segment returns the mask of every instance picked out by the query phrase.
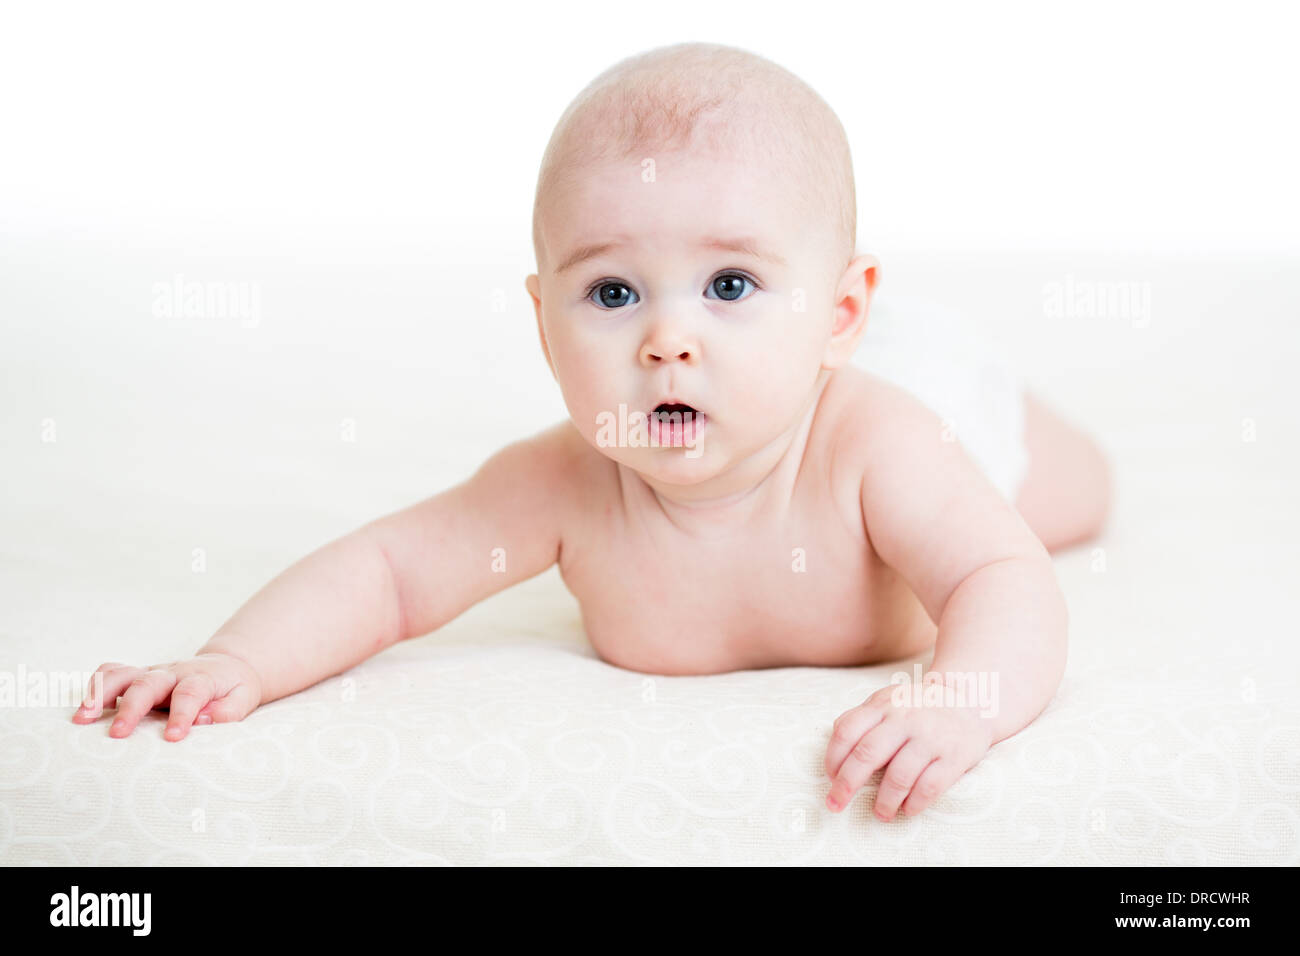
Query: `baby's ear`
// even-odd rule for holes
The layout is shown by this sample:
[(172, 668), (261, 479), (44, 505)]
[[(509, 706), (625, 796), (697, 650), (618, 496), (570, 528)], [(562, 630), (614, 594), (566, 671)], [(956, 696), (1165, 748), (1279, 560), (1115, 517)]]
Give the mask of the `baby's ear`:
[(540, 296), (540, 282), (537, 274), (531, 274), (526, 277), (525, 284), (527, 290), (534, 303), (538, 333), (543, 353), (554, 378), (558, 379), (549, 353), (549, 349), (542, 320), (542, 314)]
[(875, 256), (864, 254), (855, 257), (845, 270), (836, 288), (833, 308), (834, 314), (831, 335), (822, 364), (823, 368), (834, 369), (848, 363), (855, 351), (865, 331), (870, 303), (878, 280), (879, 263)]
[(537, 274), (531, 274), (526, 277), (525, 282), (526, 289), (533, 301), (536, 312), (540, 322), (540, 311), (541, 307), (540, 298), (540, 281)]

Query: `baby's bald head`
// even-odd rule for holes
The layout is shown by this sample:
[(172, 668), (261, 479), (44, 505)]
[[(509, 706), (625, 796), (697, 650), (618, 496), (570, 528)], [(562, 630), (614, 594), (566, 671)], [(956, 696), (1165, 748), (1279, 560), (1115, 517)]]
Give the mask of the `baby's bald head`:
[(836, 115), (814, 90), (787, 70), (755, 54), (733, 47), (708, 43), (682, 43), (655, 49), (620, 61), (596, 77), (575, 97), (559, 120), (546, 149), (539, 174), (533, 213), (533, 240), (540, 272), (556, 265), (546, 246), (543, 223), (552, 198), (578, 182), (590, 164), (626, 160), (639, 164), (643, 158), (682, 149), (743, 160), (768, 166), (799, 198), (799, 207), (826, 224), (826, 246), (836, 278), (853, 257), (856, 244), (856, 200), (852, 162), (847, 137)]

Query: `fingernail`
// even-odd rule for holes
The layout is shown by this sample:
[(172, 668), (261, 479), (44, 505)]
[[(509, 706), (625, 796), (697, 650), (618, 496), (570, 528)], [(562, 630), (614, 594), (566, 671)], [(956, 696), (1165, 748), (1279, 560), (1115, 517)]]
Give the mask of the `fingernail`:
[(211, 716), (206, 714), (201, 714), (196, 717), (195, 723), (198, 725), (205, 725), (210, 724), (214, 721)]
[(119, 719), (114, 722), (111, 728), (111, 732), (118, 732), (124, 730), (126, 725), (124, 720)]
[(837, 811), (841, 808), (841, 804), (837, 799), (828, 796), (827, 801), (827, 807), (833, 811)]

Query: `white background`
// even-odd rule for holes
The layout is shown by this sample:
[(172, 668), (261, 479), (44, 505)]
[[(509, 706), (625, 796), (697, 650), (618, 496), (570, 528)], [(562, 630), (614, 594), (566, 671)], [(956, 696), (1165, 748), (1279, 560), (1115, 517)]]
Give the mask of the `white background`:
[(806, 79), (837, 111), (850, 135), (858, 177), (861, 243), (884, 253), (916, 248), (1053, 249), (1244, 254), (1298, 250), (1297, 31), (1293, 5), (1249, 3), (702, 3), (659, 0), (652, 3), (314, 4), (6, 4), (0, 31), (0, 204), (4, 231), (151, 231), (179, 221), (211, 234), (262, 224), (311, 234), (445, 235), (482, 231), (526, 255), (532, 187), (543, 146), (564, 104), (597, 72), (626, 55), (682, 39), (733, 43), (769, 57)]

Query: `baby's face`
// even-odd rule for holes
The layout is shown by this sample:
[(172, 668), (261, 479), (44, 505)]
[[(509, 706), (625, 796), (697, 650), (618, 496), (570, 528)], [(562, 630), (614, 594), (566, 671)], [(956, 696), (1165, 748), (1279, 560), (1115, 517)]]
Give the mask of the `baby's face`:
[[(709, 479), (778, 440), (798, 423), (814, 393), (826, 354), (838, 271), (832, 267), (829, 229), (805, 211), (791, 187), (753, 164), (676, 153), (656, 156), (652, 174), (635, 161), (588, 167), (575, 185), (544, 199), (543, 236), (547, 261), (540, 277), (529, 276), (527, 286), (536, 300), (543, 345), (573, 421), (589, 442), (609, 457), (666, 484), (694, 484)], [(635, 430), (608, 425), (670, 402), (687, 404), (699, 414), (694, 426), (676, 435), (677, 447), (664, 447), (673, 437), (667, 428), (655, 434), (656, 447), (631, 447)], [(610, 443), (626, 432), (629, 444)]]

